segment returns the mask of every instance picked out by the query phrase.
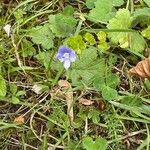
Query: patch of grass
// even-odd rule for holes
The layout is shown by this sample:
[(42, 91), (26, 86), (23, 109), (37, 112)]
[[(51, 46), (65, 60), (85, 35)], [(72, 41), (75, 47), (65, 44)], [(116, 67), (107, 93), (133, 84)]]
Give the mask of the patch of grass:
[[(149, 36), (150, 16), (148, 12), (150, 11), (149, 4), (147, 0), (136, 1), (130, 0), (126, 1), (120, 0), (107, 0), (63, 1), (65, 0), (40, 1), (30, 0), (10, 1), (2, 0), (0, 7), (0, 43), (0, 145), (0, 149), (5, 150), (9, 150), (13, 149), (18, 150), (22, 149), (25, 150), (47, 150), (54, 149), (77, 150), (87, 149), (94, 150), (150, 150), (150, 135), (149, 131), (150, 117), (150, 94), (149, 79), (144, 79), (129, 76), (128, 71), (131, 67), (136, 65), (142, 59), (149, 56)], [(69, 59), (69, 70), (64, 68), (68, 60), (66, 53), (70, 55), (73, 51), (76, 57), (74, 62)], [(62, 45), (67, 47), (67, 52), (63, 53), (63, 61), (58, 56), (58, 50)], [(11, 24), (10, 30), (4, 30), (5, 25)]]

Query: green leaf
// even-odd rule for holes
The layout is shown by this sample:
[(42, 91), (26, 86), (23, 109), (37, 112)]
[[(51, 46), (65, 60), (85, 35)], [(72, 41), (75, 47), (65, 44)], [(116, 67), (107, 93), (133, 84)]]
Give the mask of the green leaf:
[(86, 150), (93, 150), (93, 145), (94, 143), (92, 138), (91, 137), (88, 137), (84, 138), (82, 142), (83, 146)]
[(0, 74), (0, 96), (5, 97), (6, 95), (7, 89), (5, 80)]
[(68, 16), (72, 16), (74, 12), (74, 10), (72, 6), (69, 5), (65, 7), (62, 13), (64, 15)]
[(143, 0), (148, 6), (149, 8), (150, 6), (150, 0)]
[(87, 42), (89, 42), (90, 46), (91, 45), (97, 44), (96, 43), (94, 36), (90, 33), (86, 33), (84, 37)]
[(94, 8), (95, 5), (93, 4), (98, 0), (86, 0), (86, 6), (90, 9)]
[(17, 23), (20, 24), (24, 21), (24, 17), (22, 16), (26, 13), (22, 10), (20, 9), (18, 9), (13, 13)]
[(104, 31), (100, 31), (99, 33), (98, 31), (97, 38), (100, 40), (98, 41), (105, 42), (106, 40), (106, 36), (107, 36), (105, 32)]
[(14, 84), (10, 84), (10, 91), (14, 96), (16, 94), (17, 90), (17, 86)]
[(72, 67), (72, 70), (70, 70), (70, 76), (73, 85), (79, 85), (86, 84), (87, 86), (90, 85), (97, 76), (100, 78), (100, 77), (104, 76), (105, 63), (104, 59), (97, 59), (97, 49), (93, 47), (86, 49), (81, 53), (80, 59), (75, 62)]
[(47, 70), (49, 67), (49, 66), (51, 55), (50, 53), (46, 51), (47, 52), (41, 52), (34, 57), (37, 58), (40, 62), (43, 66), (44, 64), (44, 66)]
[(102, 31), (100, 31), (97, 35), (97, 36), (99, 40), (98, 48), (101, 50), (106, 50), (110, 48), (107, 43), (106, 40), (106, 33)]
[(98, 137), (95, 141), (93, 150), (106, 150), (108, 146), (108, 144), (106, 140), (100, 137)]
[(100, 116), (100, 111), (98, 110), (93, 110), (88, 113), (88, 118), (91, 119), (92, 119), (93, 123), (98, 124), (100, 122), (100, 118), (99, 114)]
[(145, 79), (144, 84), (147, 90), (150, 91), (150, 80), (149, 79)]
[(36, 51), (34, 47), (33, 48), (33, 43), (32, 42), (27, 40), (28, 39), (22, 39), (22, 44), (21, 42), (22, 46), (22, 51), (21, 52), (23, 53), (21, 53), (23, 57), (34, 56), (36, 53)]
[(106, 150), (108, 145), (106, 140), (100, 137), (98, 137), (94, 142), (93, 139), (90, 137), (85, 137), (82, 142), (83, 146), (86, 150)]
[(83, 39), (81, 35), (78, 35), (68, 38), (66, 42), (69, 48), (70, 47), (71, 48), (79, 54), (81, 54), (81, 52), (86, 48), (85, 41), (84, 43)]
[(105, 80), (105, 78), (104, 77), (98, 78), (100, 77), (96, 77), (93, 82), (93, 86), (99, 91), (102, 91), (104, 86), (106, 85)]
[(119, 76), (115, 74), (110, 74), (110, 75), (106, 77), (106, 85), (112, 88), (117, 88), (115, 87), (119, 84), (120, 80)]
[[(127, 33), (129, 32), (109, 32), (108, 35), (113, 43), (117, 44), (119, 43), (121, 48), (126, 48), (130, 47), (130, 48), (132, 51), (141, 52), (144, 50), (145, 45), (145, 41), (144, 39), (139, 33), (133, 32)], [(108, 29), (130, 29), (132, 21), (132, 16), (131, 18), (129, 10), (125, 9), (119, 9), (119, 10), (114, 18), (110, 20), (108, 26), (107, 24)]]
[(112, 0), (113, 6), (120, 6), (124, 4), (124, 0)]
[(50, 27), (53, 33), (56, 33), (54, 34), (58, 37), (67, 37), (72, 35), (75, 29), (76, 23), (77, 25), (77, 20), (74, 18), (72, 14), (73, 14), (73, 8), (72, 10), (71, 6), (67, 6), (67, 8), (65, 8), (64, 12), (61, 13), (63, 14), (59, 13), (61, 14), (51, 15), (49, 17), (49, 21)]
[(133, 16), (132, 26), (136, 26), (139, 22), (145, 22), (146, 23), (149, 19), (150, 21), (150, 8), (146, 7), (142, 7), (144, 8), (139, 8), (134, 11)]
[(138, 33), (131, 33), (130, 36), (131, 36), (130, 39), (130, 47), (131, 51), (142, 52), (144, 50), (146, 43), (143, 37)]
[(32, 29), (30, 33), (31, 38), (32, 36), (32, 41), (36, 44), (41, 44), (45, 49), (49, 49), (53, 47), (53, 39), (54, 37), (50, 29), (49, 24), (45, 24), (44, 26), (38, 26)]
[(16, 96), (12, 96), (12, 102), (13, 104), (17, 104), (21, 102), (20, 101)]
[(141, 34), (145, 37), (145, 38), (150, 39), (150, 26), (149, 26), (144, 30), (143, 30)]
[(105, 23), (109, 20), (114, 16), (114, 13), (112, 12), (113, 4), (112, 6), (112, 1), (108, 0), (97, 0), (95, 3), (95, 8), (92, 9), (89, 14), (88, 17), (91, 21), (96, 22), (100, 22)]
[[(110, 20), (108, 25), (107, 26), (108, 29), (129, 29), (131, 25), (132, 19), (132, 17), (130, 17), (130, 13), (129, 10), (125, 9), (119, 9), (117, 13), (116, 14), (115, 18), (113, 18)], [(108, 35), (111, 39), (112, 42), (117, 44), (120, 40), (121, 39), (128, 38), (128, 33), (126, 32), (109, 32)]]
[(116, 90), (108, 86), (104, 86), (102, 92), (102, 96), (104, 99), (109, 101), (110, 100), (116, 99), (118, 96), (118, 94)]
[(26, 91), (20, 90), (22, 91), (18, 91), (16, 94), (17, 98), (19, 96), (21, 96), (26, 94)]

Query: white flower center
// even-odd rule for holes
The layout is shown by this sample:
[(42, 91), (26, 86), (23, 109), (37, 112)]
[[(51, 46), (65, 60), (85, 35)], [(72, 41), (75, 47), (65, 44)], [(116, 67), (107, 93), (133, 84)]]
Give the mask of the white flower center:
[(69, 53), (66, 53), (63, 55), (64, 59), (69, 59)]

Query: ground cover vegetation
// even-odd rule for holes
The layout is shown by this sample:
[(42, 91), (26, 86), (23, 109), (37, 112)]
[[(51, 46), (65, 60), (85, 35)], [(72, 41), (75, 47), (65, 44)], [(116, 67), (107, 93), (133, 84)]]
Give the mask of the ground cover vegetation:
[(46, 0), (1, 0), (0, 3), (0, 103), (0, 150), (52, 150), (56, 149), (73, 150), (150, 150), (150, 106), (150, 57), (150, 0)]

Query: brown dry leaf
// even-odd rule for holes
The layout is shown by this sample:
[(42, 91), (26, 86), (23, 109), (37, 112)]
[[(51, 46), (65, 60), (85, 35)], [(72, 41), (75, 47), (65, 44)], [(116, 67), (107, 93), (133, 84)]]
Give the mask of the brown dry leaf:
[(67, 113), (70, 119), (70, 120), (72, 124), (74, 119), (73, 108), (73, 94), (71, 84), (66, 80), (60, 80), (58, 83), (59, 87), (63, 89), (61, 90), (65, 90), (66, 91), (65, 94), (66, 99), (67, 103)]
[(141, 61), (134, 67), (130, 69), (128, 73), (130, 74), (128, 75), (133, 75), (138, 76), (142, 78), (149, 78), (150, 80), (150, 58), (146, 58), (146, 59)]
[(102, 111), (104, 111), (106, 109), (106, 105), (104, 101), (102, 100), (98, 100), (97, 102), (99, 110)]
[(89, 106), (93, 104), (95, 102), (84, 98), (80, 98), (79, 101), (79, 103), (85, 105), (85, 106)]
[(20, 124), (24, 124), (25, 120), (24, 116), (23, 115), (19, 115), (21, 116), (15, 118), (14, 121), (15, 123)]

